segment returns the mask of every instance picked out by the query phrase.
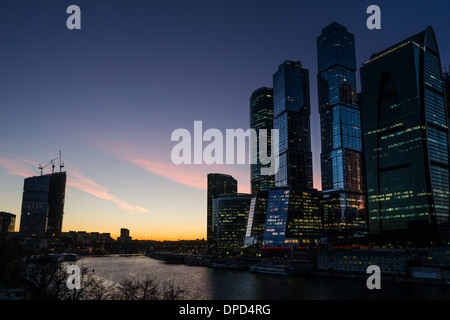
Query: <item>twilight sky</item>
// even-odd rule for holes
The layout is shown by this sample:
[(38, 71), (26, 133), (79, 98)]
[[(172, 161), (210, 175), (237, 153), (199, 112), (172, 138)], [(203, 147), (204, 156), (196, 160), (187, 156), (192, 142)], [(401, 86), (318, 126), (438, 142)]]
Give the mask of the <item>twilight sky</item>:
[[(372, 55), (430, 26), (434, 27), (439, 43), (443, 64), (450, 65), (450, 19), (450, 2), (446, 0), (371, 1), (359, 0), (330, 1), (282, 0), (126, 0), (119, 1), (85, 0), (1, 0), (0, 5), (0, 37), (2, 44), (0, 55), (0, 210), (17, 214), (16, 231), (19, 231), (23, 178), (40, 174), (38, 167), (57, 157), (60, 149), (68, 176), (63, 231), (109, 232), (116, 238), (121, 228), (129, 228), (132, 238), (162, 240), (193, 239), (206, 237), (206, 173), (213, 172), (232, 174), (237, 180), (240, 192), (249, 192), (249, 165), (173, 165), (169, 154), (176, 143), (170, 140), (174, 129), (184, 128), (193, 133), (194, 121), (203, 121), (203, 129), (249, 129), (249, 98), (254, 90), (263, 86), (272, 87), (272, 76), (284, 60), (298, 60), (310, 71), (312, 144), (314, 156), (314, 185), (320, 189), (320, 136), (316, 79), (317, 73), (316, 38), (324, 27), (334, 21), (341, 23), (355, 34), (358, 67)], [(368, 30), (366, 8), (372, 4), (380, 6), (382, 14), (382, 30)], [(67, 7), (74, 4), (81, 8), (81, 30), (67, 30)]]

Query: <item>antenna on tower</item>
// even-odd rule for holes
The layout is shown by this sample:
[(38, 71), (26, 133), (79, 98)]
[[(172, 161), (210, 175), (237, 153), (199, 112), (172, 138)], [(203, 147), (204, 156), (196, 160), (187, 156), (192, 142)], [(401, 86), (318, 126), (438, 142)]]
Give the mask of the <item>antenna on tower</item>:
[(64, 167), (64, 163), (62, 163), (61, 151), (59, 151), (59, 155), (60, 165), (60, 172), (62, 172), (62, 168)]
[(52, 164), (52, 173), (54, 173), (54, 169), (55, 165), (54, 162), (59, 158), (54, 158), (56, 159), (50, 160), (50, 162), (43, 166), (40, 163), (38, 168), (41, 170), (41, 177), (43, 174), (43, 169), (47, 167), (48, 165)]

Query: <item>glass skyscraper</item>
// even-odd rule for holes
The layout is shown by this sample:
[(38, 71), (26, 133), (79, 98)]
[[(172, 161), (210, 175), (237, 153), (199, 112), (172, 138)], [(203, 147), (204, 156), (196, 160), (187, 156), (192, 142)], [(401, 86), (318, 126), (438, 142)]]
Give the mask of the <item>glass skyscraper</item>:
[(449, 119), (449, 124), (450, 122), (450, 65), (447, 70), (444, 72), (443, 77), (445, 87), (445, 91), (447, 106), (447, 115)]
[(59, 237), (61, 233), (64, 209), (66, 178), (66, 172), (60, 172), (28, 178), (25, 179), (24, 184), (22, 205), (20, 227), (20, 234), (25, 237), (38, 237), (42, 238), (47, 237)]
[(322, 34), (317, 39), (318, 71), (318, 96), (321, 127), (321, 171), (323, 198), (322, 202), (326, 212), (324, 223), (325, 231), (330, 235), (335, 235), (339, 237), (349, 237), (366, 229), (364, 203), (361, 151), (362, 153), (360, 114), (356, 84), (356, 69), (355, 38), (345, 27), (334, 22), (322, 30)]
[[(263, 129), (267, 130), (267, 154), (270, 155), (271, 147), (271, 131), (273, 128), (273, 89), (264, 87), (254, 91), (250, 99), (250, 128), (256, 130), (259, 138), (261, 133), (259, 130)], [(251, 187), (252, 193), (256, 193), (258, 191), (268, 191), (270, 187), (274, 187), (274, 176), (261, 175), (261, 168), (268, 165), (261, 164), (259, 158), (259, 139), (252, 143), (252, 157), (256, 160), (256, 164), (251, 164)]]
[(252, 194), (252, 198), (250, 203), (249, 214), (247, 223), (247, 227), (244, 242), (244, 246), (250, 246), (254, 245), (261, 246), (263, 238), (266, 218), (267, 207), (268, 197), (269, 191), (258, 191)]
[(448, 116), (445, 103), (442, 70), (437, 42), (433, 29), (430, 27), (422, 32), (372, 56), (370, 60), (361, 68), (362, 94), (362, 117), (363, 121), (369, 220), (369, 232), (373, 239), (383, 242), (406, 244), (425, 244), (448, 241), (449, 233), (449, 206), (450, 202), (449, 181), (449, 143)]
[(237, 193), (237, 180), (229, 175), (217, 173), (211, 173), (207, 175), (207, 240), (208, 246), (211, 250), (213, 248), (216, 242), (216, 235), (217, 233), (214, 227), (213, 220), (213, 200), (223, 194), (233, 193)]
[(309, 71), (303, 68), (301, 62), (297, 61), (286, 61), (279, 67), (277, 72), (273, 75), (274, 105), (274, 115), (273, 128), (279, 130), (279, 169), (275, 176), (275, 185), (278, 187), (284, 187), (288, 186), (301, 189), (313, 189), (312, 160), (310, 126), (310, 104)]
[(223, 194), (213, 200), (213, 218), (216, 234), (216, 238), (217, 250), (227, 250), (242, 247), (244, 242), (249, 214), (250, 203), (252, 198), (250, 194), (236, 194)]
[(314, 243), (320, 238), (322, 227), (322, 222), (319, 207), (319, 196), (316, 190), (301, 191), (288, 187), (274, 187), (269, 192), (269, 198), (267, 208), (266, 220), (263, 238), (263, 247), (293, 247), (301, 245), (306, 245)]

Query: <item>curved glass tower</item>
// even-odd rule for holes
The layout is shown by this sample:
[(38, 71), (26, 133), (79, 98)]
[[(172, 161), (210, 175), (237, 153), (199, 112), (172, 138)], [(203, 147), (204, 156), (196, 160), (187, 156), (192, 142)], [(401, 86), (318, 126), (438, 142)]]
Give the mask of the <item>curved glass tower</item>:
[(449, 233), (449, 206), (450, 202), (449, 181), (449, 140), (448, 121), (441, 64), (437, 42), (433, 29), (430, 27), (422, 32), (372, 56), (370, 60), (361, 68), (362, 94), (362, 108), (364, 136), (370, 235), (375, 239), (384, 242), (406, 244), (425, 244), (448, 241)]

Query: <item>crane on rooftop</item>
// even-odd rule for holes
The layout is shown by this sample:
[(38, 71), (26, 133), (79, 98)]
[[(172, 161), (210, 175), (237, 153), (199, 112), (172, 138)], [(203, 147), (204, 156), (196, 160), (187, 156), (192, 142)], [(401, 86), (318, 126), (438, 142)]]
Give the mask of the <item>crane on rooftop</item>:
[(50, 160), (50, 162), (43, 166), (40, 163), (38, 168), (41, 170), (41, 177), (43, 174), (43, 169), (47, 167), (48, 165), (52, 164), (52, 173), (54, 173), (55, 163), (55, 161), (59, 158), (55, 158), (55, 159)]
[(61, 151), (59, 151), (59, 156), (60, 168), (60, 172), (62, 172), (62, 168), (64, 167), (64, 163), (62, 162)]

